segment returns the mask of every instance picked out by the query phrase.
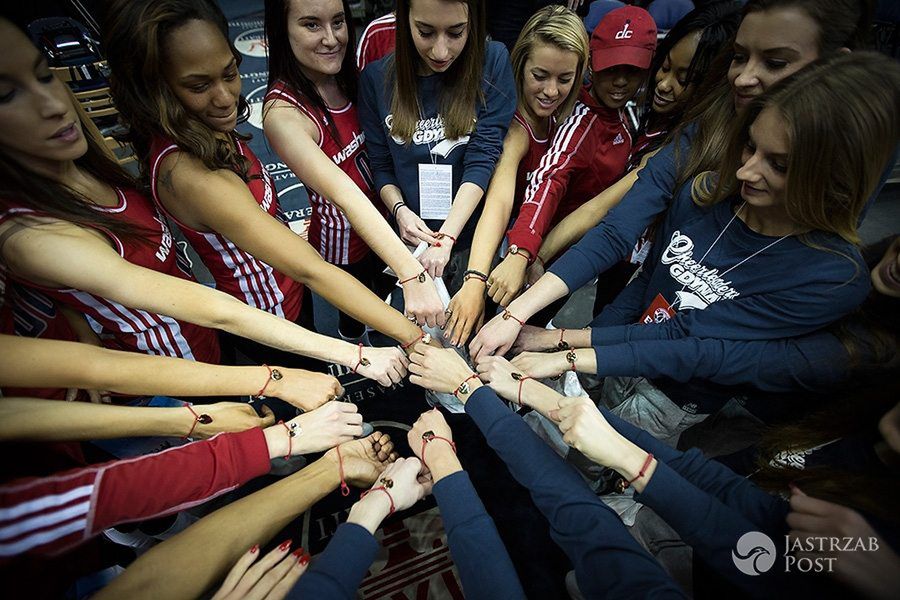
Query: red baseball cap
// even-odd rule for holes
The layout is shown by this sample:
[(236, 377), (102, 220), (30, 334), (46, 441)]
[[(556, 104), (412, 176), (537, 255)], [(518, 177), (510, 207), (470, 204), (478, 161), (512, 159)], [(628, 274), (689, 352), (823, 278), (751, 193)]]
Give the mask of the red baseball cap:
[(595, 28), (590, 38), (591, 67), (594, 72), (620, 65), (630, 65), (644, 69), (649, 68), (657, 42), (657, 30), (655, 22), (649, 12), (639, 7), (627, 6), (608, 12)]

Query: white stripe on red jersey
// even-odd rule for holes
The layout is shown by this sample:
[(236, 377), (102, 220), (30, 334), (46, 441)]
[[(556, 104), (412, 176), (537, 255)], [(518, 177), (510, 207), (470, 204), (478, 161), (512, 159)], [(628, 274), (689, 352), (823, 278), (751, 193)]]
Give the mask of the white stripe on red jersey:
[(369, 63), (373, 62), (394, 51), (396, 30), (396, 17), (393, 12), (371, 21), (361, 35), (357, 48), (356, 60), (358, 70), (362, 71)]

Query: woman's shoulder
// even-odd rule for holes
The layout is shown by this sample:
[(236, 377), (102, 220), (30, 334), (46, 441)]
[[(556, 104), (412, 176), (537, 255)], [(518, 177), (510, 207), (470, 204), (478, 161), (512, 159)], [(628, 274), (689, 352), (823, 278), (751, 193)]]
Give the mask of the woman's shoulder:
[(484, 61), (485, 71), (485, 75), (509, 69), (511, 73), (511, 66), (509, 53), (505, 45), (497, 41), (488, 41), (485, 47), (485, 56)]

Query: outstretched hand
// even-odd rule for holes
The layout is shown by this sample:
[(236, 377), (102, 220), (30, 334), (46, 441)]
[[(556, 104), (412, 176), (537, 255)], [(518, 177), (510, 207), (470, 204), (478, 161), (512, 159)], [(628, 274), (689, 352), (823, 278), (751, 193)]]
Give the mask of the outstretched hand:
[(389, 435), (376, 431), (365, 438), (352, 440), (328, 451), (325, 455), (336, 464), (334, 469), (338, 470), (338, 448), (340, 453), (344, 476), (348, 483), (361, 488), (371, 486), (377, 479), (383, 470), (392, 462), (398, 458)]
[(259, 545), (255, 545), (242, 556), (227, 575), (221, 587), (211, 600), (280, 600), (288, 594), (308, 567), (310, 556), (301, 548), (291, 554), (289, 542), (285, 542), (268, 553), (260, 561), (256, 562), (260, 555)]

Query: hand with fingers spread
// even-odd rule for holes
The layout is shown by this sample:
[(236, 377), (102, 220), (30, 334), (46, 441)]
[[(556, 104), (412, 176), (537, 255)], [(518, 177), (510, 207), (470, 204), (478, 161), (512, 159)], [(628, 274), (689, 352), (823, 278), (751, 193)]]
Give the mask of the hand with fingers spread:
[(560, 337), (559, 330), (551, 329), (547, 329), (526, 324), (521, 329), (512, 347), (513, 354), (519, 354), (527, 351), (536, 352), (540, 352), (557, 349)]
[(331, 375), (304, 370), (280, 367), (271, 367), (271, 375), (265, 390), (266, 395), (278, 398), (305, 411), (310, 411), (322, 405), (343, 395), (343, 389), (338, 380)]
[(505, 258), (492, 270), (487, 281), (488, 289), (488, 295), (499, 305), (505, 307), (522, 291), (525, 281), (525, 276), (528, 263), (525, 257), (520, 254), (507, 254)]
[(419, 324), (425, 324), (431, 327), (440, 327), (445, 325), (446, 319), (443, 305), (432, 278), (426, 272), (424, 281), (420, 282), (416, 277), (402, 285), (404, 300), (404, 308), (407, 315), (411, 315)]
[(414, 211), (404, 204), (397, 209), (396, 214), (396, 220), (401, 239), (414, 246), (424, 241), (430, 245), (436, 243), (438, 240), (436, 235)]
[[(786, 559), (790, 561), (805, 559), (822, 564), (833, 576), (859, 593), (870, 598), (896, 598), (900, 590), (900, 557), (871, 526), (861, 514), (846, 506), (808, 496), (795, 486), (791, 486), (790, 506), (791, 510), (787, 517), (787, 523), (790, 528), (788, 543), (790, 548), (803, 548)], [(819, 538), (860, 541), (865, 545), (866, 550), (857, 549), (844, 552), (832, 551), (826, 541), (824, 549), (820, 549)]]
[(408, 360), (403, 351), (396, 347), (362, 347), (362, 354), (363, 360), (357, 368), (356, 372), (368, 378), (376, 381), (385, 388), (401, 382), (407, 373)]
[(398, 458), (395, 462), (386, 467), (370, 490), (364, 492), (359, 501), (351, 507), (348, 522), (355, 523), (365, 528), (372, 534), (378, 528), (383, 520), (391, 514), (409, 508), (432, 492), (432, 482), (429, 474), (418, 458)]
[(447, 476), (463, 469), (456, 455), (456, 449), (451, 430), (443, 414), (436, 408), (421, 414), (407, 435), (410, 447), (415, 454), (429, 470), (435, 483)]
[(238, 432), (257, 427), (267, 427), (275, 423), (274, 414), (267, 406), (262, 406), (263, 417), (258, 416), (253, 407), (245, 403), (231, 402), (219, 402), (214, 404), (196, 405), (191, 407), (200, 419), (188, 410), (185, 410), (185, 435), (189, 432), (192, 439), (205, 439), (222, 432)]
[(398, 458), (389, 435), (376, 431), (366, 437), (346, 442), (328, 451), (324, 456), (333, 462), (335, 471), (342, 471), (346, 481), (356, 487), (368, 487), (374, 483), (386, 466)]
[[(350, 402), (340, 402), (335, 400), (324, 404), (316, 409), (295, 417), (283, 425), (279, 425), (284, 431), (286, 438), (288, 430), (295, 431), (296, 435), (290, 440), (290, 448), (291, 454), (307, 454), (311, 452), (320, 452), (344, 443), (362, 434), (362, 416), (354, 403)], [(285, 446), (285, 456), (289, 448)]]
[(469, 346), (470, 355), (475, 362), (483, 356), (494, 355), (503, 356), (509, 351), (519, 334), (522, 324), (508, 312), (504, 312), (495, 316), (485, 324), (473, 339)]
[(452, 244), (449, 239), (443, 239), (430, 246), (417, 258), (432, 278), (443, 277), (444, 271), (449, 261), (451, 252)]
[(445, 329), (445, 336), (453, 346), (461, 347), (467, 342), (473, 331), (477, 331), (483, 324), (485, 304), (484, 296), (485, 290), (485, 283), (477, 278), (470, 278), (465, 281), (460, 289), (452, 298), (448, 307), (449, 315)]
[(421, 342), (414, 346), (414, 350), (410, 355), (410, 382), (430, 390), (443, 393), (454, 393), (466, 382), (466, 395), (470, 394), (480, 383), (470, 367), (454, 348), (435, 348)]
[(299, 578), (307, 569), (311, 557), (301, 548), (291, 553), (291, 540), (287, 540), (256, 562), (260, 554), (259, 545), (252, 546), (237, 562), (226, 577), (221, 587), (212, 598), (212, 600), (279, 600), (287, 596)]

